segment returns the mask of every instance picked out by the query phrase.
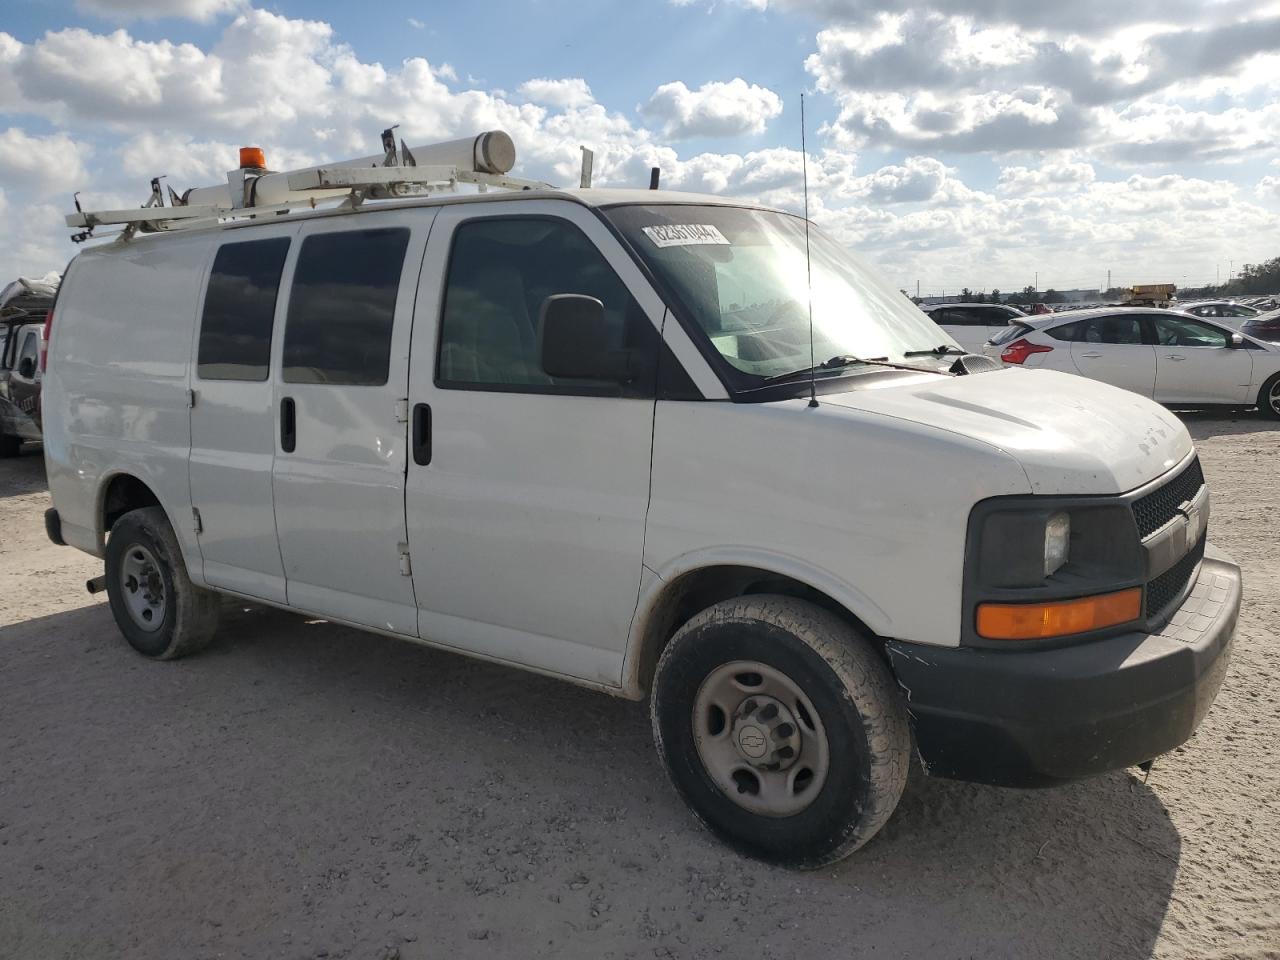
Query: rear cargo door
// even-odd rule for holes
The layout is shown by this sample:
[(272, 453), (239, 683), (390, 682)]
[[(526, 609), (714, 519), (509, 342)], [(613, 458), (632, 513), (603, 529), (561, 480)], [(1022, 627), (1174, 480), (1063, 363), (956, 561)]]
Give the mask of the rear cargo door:
[(276, 451), (273, 476), (276, 526), (289, 604), (322, 615), (403, 634), (416, 635), (417, 615), (407, 549), (404, 509), (407, 426), (405, 413), (411, 321), (424, 248), (435, 210), (419, 208), (368, 212), (310, 222), (300, 229), (281, 346), (276, 358)]

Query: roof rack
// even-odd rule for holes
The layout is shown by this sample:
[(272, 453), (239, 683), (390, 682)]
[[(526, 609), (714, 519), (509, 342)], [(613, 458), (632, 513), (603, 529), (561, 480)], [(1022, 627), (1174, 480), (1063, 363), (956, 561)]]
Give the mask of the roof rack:
[(137, 232), (162, 232), (195, 228), (236, 219), (260, 217), (315, 207), (325, 201), (338, 201), (339, 207), (357, 208), (365, 201), (429, 196), (436, 191), (456, 191), (459, 184), (475, 184), (481, 193), (491, 188), (522, 190), (551, 188), (551, 184), (507, 176), (515, 161), (515, 147), (508, 133), (490, 130), (475, 137), (410, 148), (401, 139), (398, 151), (392, 127), (382, 132), (384, 154), (279, 173), (267, 169), (262, 150), (256, 147), (240, 148), (240, 167), (227, 173), (227, 183), (189, 189), (180, 195), (168, 188), (170, 205), (166, 207), (159, 177), (151, 179), (151, 197), (138, 209), (84, 210), (75, 194), (76, 213), (65, 216), (67, 226), (84, 228), (70, 237), (77, 244), (93, 237), (96, 226), (122, 225), (117, 237), (127, 241)]

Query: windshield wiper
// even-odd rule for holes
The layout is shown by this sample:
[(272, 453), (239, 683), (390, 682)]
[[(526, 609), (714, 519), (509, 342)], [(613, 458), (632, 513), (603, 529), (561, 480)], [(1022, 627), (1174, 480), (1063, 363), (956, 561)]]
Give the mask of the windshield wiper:
[(781, 382), (802, 376), (806, 376), (820, 371), (838, 369), (857, 364), (872, 364), (887, 361), (887, 357), (866, 359), (850, 355), (837, 355), (819, 364), (790, 371), (786, 373), (770, 376), (761, 381), (764, 385)]
[(950, 345), (940, 345), (931, 349), (906, 351), (903, 355), (905, 357), (933, 355), (934, 356), (959, 355), (968, 355), (969, 351)]
[(932, 369), (891, 362), (887, 357), (864, 358), (851, 355), (837, 355), (818, 365), (803, 368), (765, 378), (760, 384), (764, 386), (815, 374), (819, 371), (837, 369), (858, 364), (880, 366), (906, 371), (946, 375), (953, 375), (947, 370)]

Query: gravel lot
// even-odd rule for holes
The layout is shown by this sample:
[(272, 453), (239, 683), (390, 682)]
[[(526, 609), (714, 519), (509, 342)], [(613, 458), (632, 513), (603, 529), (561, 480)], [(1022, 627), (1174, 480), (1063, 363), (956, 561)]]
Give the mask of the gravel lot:
[(1146, 783), (1133, 770), (1050, 791), (1023, 792), (917, 779), (883, 834), (850, 860), (824, 873), (796, 874), (740, 859), (699, 830), (669, 788), (653, 753), (644, 708), (541, 678), (274, 611), (229, 607), (220, 640), (201, 657), (157, 665), (129, 651), (103, 603), (85, 594), (83, 580), (101, 571), (93, 558), (46, 542), (41, 516), (48, 502), (39, 450), (0, 464), (0, 956), (101, 958), (770, 957), (1280, 957), (1280, 428), (1259, 419), (1187, 416), (1213, 490), (1212, 538), (1245, 566), (1246, 600), (1231, 671), (1213, 711), (1190, 744), (1158, 762)]

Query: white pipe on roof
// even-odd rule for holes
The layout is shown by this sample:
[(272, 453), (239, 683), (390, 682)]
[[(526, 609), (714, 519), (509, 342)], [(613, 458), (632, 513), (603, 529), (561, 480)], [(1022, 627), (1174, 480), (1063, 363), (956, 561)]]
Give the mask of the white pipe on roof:
[[(452, 166), (462, 171), (495, 174), (507, 174), (515, 165), (516, 153), (512, 138), (504, 131), (496, 130), (452, 141), (409, 147), (416, 164), (422, 166)], [(319, 190), (297, 191), (289, 189), (289, 175), (325, 169), (356, 167), (381, 167), (384, 160), (383, 154), (350, 160), (336, 161), (298, 170), (264, 173), (254, 179), (252, 188), (255, 206), (265, 206), (341, 197), (350, 194), (349, 190)], [(183, 196), (187, 205), (206, 205), (228, 210), (240, 205), (233, 201), (233, 189), (229, 183), (189, 189)]]

